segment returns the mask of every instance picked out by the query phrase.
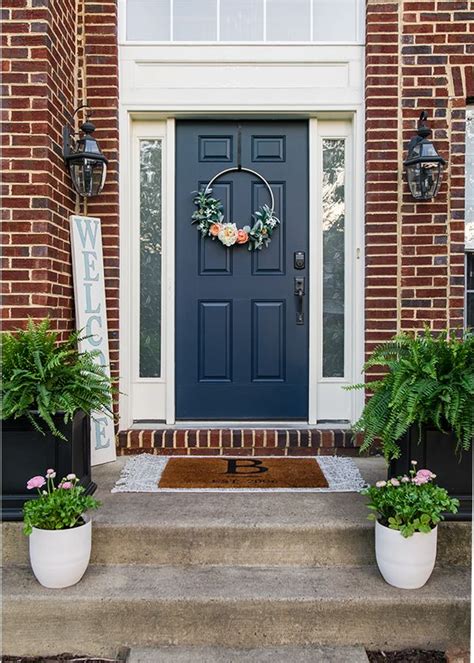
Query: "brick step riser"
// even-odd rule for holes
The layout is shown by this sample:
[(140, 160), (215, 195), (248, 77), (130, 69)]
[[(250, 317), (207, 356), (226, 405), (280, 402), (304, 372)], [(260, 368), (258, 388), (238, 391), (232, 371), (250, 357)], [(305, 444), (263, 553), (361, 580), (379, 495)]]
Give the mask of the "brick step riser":
[[(210, 527), (204, 528), (101, 525), (99, 521), (93, 524), (93, 535), (92, 564), (122, 564), (190, 566), (218, 565), (239, 567), (248, 566), (324, 567), (345, 566), (362, 566), (375, 564), (373, 525), (368, 522), (358, 526), (293, 528), (289, 527)], [(442, 523), (439, 530), (437, 564), (441, 566), (470, 566), (470, 526), (463, 523)], [(28, 540), (22, 533), (20, 523), (3, 523), (3, 564), (28, 564)]]
[(156, 455), (205, 456), (248, 456), (252, 457), (269, 456), (277, 456), (281, 457), (296, 456), (319, 456), (327, 455), (332, 456), (336, 455), (350, 457), (360, 457), (359, 448), (332, 447), (328, 448), (314, 447), (292, 447), (288, 448), (270, 447), (185, 447), (167, 448), (148, 446), (144, 444), (142, 446), (123, 448), (117, 448), (117, 456), (124, 456), (134, 455), (142, 453), (148, 453)]
[(361, 438), (354, 438), (350, 430), (295, 429), (191, 429), (131, 430), (119, 432), (117, 450), (119, 455), (128, 455), (145, 452), (167, 455), (173, 454), (180, 455), (198, 454), (203, 455), (247, 455), (251, 456), (262, 455), (358, 455)]

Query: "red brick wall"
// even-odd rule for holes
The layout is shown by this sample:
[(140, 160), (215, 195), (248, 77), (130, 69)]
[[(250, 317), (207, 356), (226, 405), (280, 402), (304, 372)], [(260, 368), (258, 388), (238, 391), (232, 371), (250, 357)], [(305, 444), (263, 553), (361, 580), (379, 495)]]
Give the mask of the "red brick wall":
[[(76, 198), (62, 160), (62, 126), (68, 122), (76, 105), (86, 98), (94, 110), (93, 119), (97, 127), (96, 135), (105, 154), (110, 160), (110, 168), (105, 189), (96, 202), (92, 198), (87, 208), (87, 214), (102, 216), (105, 254), (107, 297), (113, 361), (117, 359), (116, 352), (118, 329), (118, 194), (117, 171), (118, 131), (117, 109), (118, 85), (116, 3), (110, 0), (97, 3), (84, 0), (3, 0), (2, 18), (3, 24), (3, 176), (3, 328), (8, 329), (23, 325), (28, 316), (39, 319), (49, 315), (56, 329), (67, 330), (74, 325), (69, 227), (69, 214), (86, 211), (83, 205), (76, 207)], [(80, 76), (80, 67), (85, 64), (87, 74), (85, 87)]]
[[(367, 150), (366, 185), (367, 207), (366, 243), (367, 257), (366, 280), (367, 351), (400, 329), (415, 329), (427, 322), (435, 329), (460, 326), (463, 318), (463, 282), (464, 170), (465, 100), (473, 77), (474, 27), (474, 3), (466, 0), (367, 0), (366, 102), (367, 108), (366, 130)], [(437, 148), (449, 164), (438, 197), (430, 202), (415, 202), (411, 197), (401, 168), (410, 137), (415, 133), (420, 110), (427, 110)]]
[(3, 141), (4, 223), (3, 324), (6, 329), (18, 326), (29, 316), (39, 318), (49, 315), (58, 329), (65, 329), (71, 325), (71, 277), (68, 232), (68, 215), (74, 211), (74, 199), (62, 161), (60, 150), (62, 125), (73, 110), (74, 96), (75, 17), (73, 0), (32, 0), (3, 0), (3, 106), (4, 110)]

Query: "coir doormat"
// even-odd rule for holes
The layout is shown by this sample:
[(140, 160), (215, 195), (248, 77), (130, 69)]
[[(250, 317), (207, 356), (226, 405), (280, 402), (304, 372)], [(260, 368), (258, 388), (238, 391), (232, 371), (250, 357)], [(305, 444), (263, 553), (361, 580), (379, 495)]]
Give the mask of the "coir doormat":
[(331, 492), (345, 492), (358, 491), (366, 484), (352, 459), (339, 457), (267, 457), (263, 458), (245, 457), (166, 457), (142, 454), (128, 460), (112, 492), (145, 492), (206, 491), (211, 492), (282, 491)]

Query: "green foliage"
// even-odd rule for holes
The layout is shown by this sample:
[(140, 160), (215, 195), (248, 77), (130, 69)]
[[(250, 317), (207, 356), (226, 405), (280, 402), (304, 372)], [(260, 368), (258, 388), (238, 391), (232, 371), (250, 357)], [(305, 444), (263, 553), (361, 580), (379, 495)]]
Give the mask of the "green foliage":
[(88, 510), (95, 509), (100, 506), (100, 502), (93, 497), (85, 494), (85, 489), (78, 484), (79, 480), (73, 475), (63, 478), (56, 489), (53, 481), (55, 474), (46, 474), (46, 490), (38, 489), (39, 497), (28, 501), (23, 505), (24, 525), (23, 531), (27, 535), (31, 534), (33, 527), (48, 530), (61, 530), (75, 527), (82, 524), (82, 516)]
[(360, 492), (369, 497), (368, 508), (374, 512), (369, 515), (369, 519), (378, 520), (382, 525), (398, 531), (406, 538), (417, 532), (429, 533), (443, 518), (443, 512), (457, 513), (459, 501), (450, 497), (445, 489), (438, 486), (429, 481), (418, 484), (413, 470), (410, 477), (399, 477), (395, 480), (379, 482), (374, 486), (370, 486)]
[(54, 424), (53, 416), (63, 412), (65, 422), (69, 421), (79, 409), (88, 414), (97, 410), (104, 411), (112, 416), (111, 404), (112, 384), (103, 367), (95, 363), (98, 352), (78, 353), (77, 344), (80, 337), (80, 332), (73, 332), (65, 342), (58, 342), (58, 333), (50, 330), (49, 319), (38, 323), (29, 320), (26, 330), (19, 330), (14, 333), (6, 332), (2, 334), (1, 342), (2, 358), (2, 395), (1, 420), (26, 416), (36, 430), (44, 434), (43, 423), (57, 437), (66, 439)]
[(366, 404), (360, 418), (353, 427), (354, 433), (362, 432), (364, 436), (361, 452), (367, 450), (377, 438), (381, 439), (386, 460), (401, 456), (398, 441), (412, 425), (433, 425), (440, 431), (453, 431), (457, 441), (456, 453), (461, 453), (462, 449), (469, 450), (474, 434), (474, 335), (467, 333), (459, 340), (454, 333), (449, 334), (444, 332), (435, 337), (427, 327), (424, 332), (417, 335), (403, 333), (376, 349), (364, 366), (364, 372), (376, 365), (388, 369), (386, 374), (380, 379), (352, 386), (348, 389), (366, 389), (373, 394)]

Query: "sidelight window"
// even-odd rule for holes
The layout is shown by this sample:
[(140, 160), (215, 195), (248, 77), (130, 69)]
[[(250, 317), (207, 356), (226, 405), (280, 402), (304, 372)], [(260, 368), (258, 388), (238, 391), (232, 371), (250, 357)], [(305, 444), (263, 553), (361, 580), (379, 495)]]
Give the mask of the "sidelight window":
[(322, 332), (323, 348), (323, 377), (344, 377), (345, 347), (345, 221), (346, 212), (345, 191), (345, 139), (327, 138), (322, 141), (323, 179), (322, 183), (323, 265), (323, 327)]
[(161, 333), (162, 303), (161, 299), (162, 265), (162, 139), (139, 140), (140, 160), (140, 257), (139, 325), (139, 376), (143, 378), (156, 378), (161, 376)]

